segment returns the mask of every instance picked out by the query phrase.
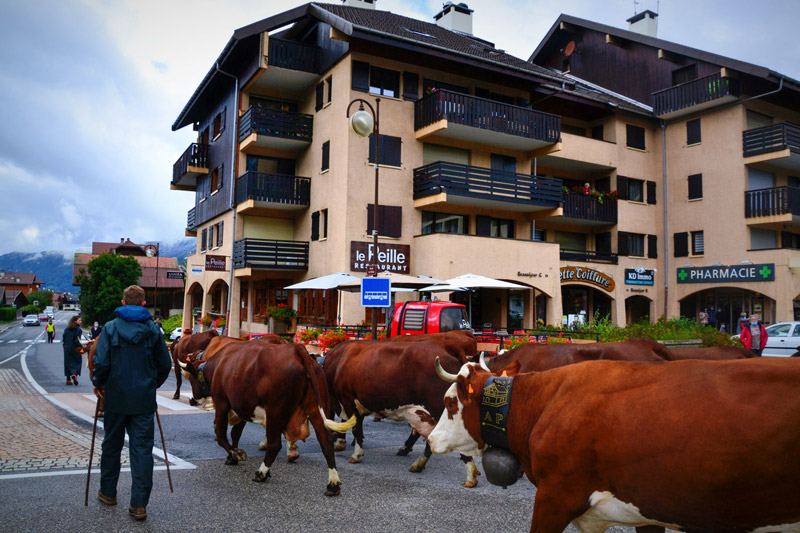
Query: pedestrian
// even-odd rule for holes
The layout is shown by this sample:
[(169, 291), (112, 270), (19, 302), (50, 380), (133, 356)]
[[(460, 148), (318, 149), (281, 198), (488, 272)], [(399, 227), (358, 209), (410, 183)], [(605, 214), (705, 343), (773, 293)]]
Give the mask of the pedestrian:
[(741, 335), (742, 329), (746, 326), (748, 322), (747, 315), (745, 312), (740, 313), (740, 317), (737, 322), (737, 327), (736, 334)]
[(727, 332), (727, 328), (725, 323), (723, 322), (722, 322), (719, 329), (720, 332)]
[(101, 457), (101, 484), (97, 499), (106, 505), (116, 505), (117, 486), (121, 464), (120, 460), (126, 431), (129, 438), (131, 477), (131, 491), (129, 513), (136, 521), (147, 519), (146, 509), (152, 488), (153, 466), (152, 450), (154, 441), (154, 416), (156, 409), (156, 390), (167, 378), (171, 368), (171, 360), (164, 340), (145, 305), (145, 293), (141, 287), (134, 285), (125, 289), (121, 306), (115, 310), (116, 318), (106, 323), (95, 352), (93, 381), (95, 395), (104, 400), (104, 435)]
[(711, 306), (707, 314), (708, 314), (708, 319), (709, 325), (713, 326), (711, 327), (716, 327), (717, 318), (716, 317), (716, 311), (714, 307), (715, 306)]
[(48, 323), (45, 328), (47, 336), (47, 342), (52, 344), (55, 336), (55, 327), (52, 318), (48, 320)]
[(97, 320), (95, 320), (92, 328), (90, 331), (90, 335), (91, 341), (95, 339), (101, 334), (102, 330)]
[(705, 309), (699, 313), (698, 317), (701, 325), (708, 325), (709, 321), (708, 309)]
[(750, 315), (747, 325), (743, 327), (740, 338), (745, 348), (760, 356), (767, 342), (768, 334), (764, 325), (758, 319), (757, 315)]
[(591, 187), (589, 183), (585, 182), (581, 189), (582, 193), (587, 196), (591, 195)]
[(70, 320), (62, 336), (62, 342), (64, 357), (64, 370), (66, 377), (66, 385), (78, 385), (77, 376), (81, 376), (82, 354), (77, 350), (82, 346), (80, 341), (82, 334), (81, 326), (82, 320), (80, 315), (74, 315)]

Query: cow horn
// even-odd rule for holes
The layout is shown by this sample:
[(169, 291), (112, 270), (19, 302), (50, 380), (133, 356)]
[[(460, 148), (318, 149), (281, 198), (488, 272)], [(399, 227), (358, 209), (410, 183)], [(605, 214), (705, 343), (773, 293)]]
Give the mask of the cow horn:
[(183, 361), (177, 360), (178, 363), (182, 369), (187, 369), (188, 365), (187, 364), (182, 362)]
[(435, 367), (437, 375), (444, 381), (452, 383), (457, 380), (457, 375), (448, 372), (442, 368), (438, 355), (435, 360)]
[(492, 372), (490, 368), (488, 366), (485, 360), (485, 352), (482, 351), (480, 354), (479, 363), (482, 369), (488, 372)]

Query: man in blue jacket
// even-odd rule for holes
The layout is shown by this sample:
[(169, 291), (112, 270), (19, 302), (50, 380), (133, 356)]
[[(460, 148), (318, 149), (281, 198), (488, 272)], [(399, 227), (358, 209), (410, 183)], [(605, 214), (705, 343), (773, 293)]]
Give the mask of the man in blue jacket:
[(154, 414), (156, 410), (156, 390), (167, 378), (171, 369), (171, 360), (163, 337), (144, 306), (144, 289), (135, 285), (124, 289), (122, 306), (115, 310), (116, 318), (106, 323), (99, 339), (94, 359), (94, 393), (105, 400), (104, 433), (101, 460), (101, 486), (97, 497), (104, 505), (116, 505), (116, 496), (121, 464), (120, 460), (126, 430), (128, 434), (132, 481), (129, 514), (136, 520), (146, 520), (146, 508), (152, 488), (153, 466), (152, 450), (154, 441)]

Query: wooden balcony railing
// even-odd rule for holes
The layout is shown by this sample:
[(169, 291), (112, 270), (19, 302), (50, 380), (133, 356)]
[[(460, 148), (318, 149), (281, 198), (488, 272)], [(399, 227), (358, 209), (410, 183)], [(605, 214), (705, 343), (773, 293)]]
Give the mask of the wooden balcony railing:
[(618, 210), (616, 201), (605, 201), (602, 205), (593, 197), (585, 195), (568, 193), (564, 194), (563, 207), (563, 217), (616, 224), (618, 219)]
[(187, 229), (192, 230), (196, 227), (196, 208), (193, 208), (188, 211), (187, 216)]
[(618, 255), (611, 253), (604, 253), (592, 251), (586, 251), (568, 250), (562, 249), (560, 252), (560, 259), (563, 260), (577, 261), (596, 262), (601, 262), (614, 264), (618, 264)]
[(268, 64), (272, 66), (313, 73), (318, 73), (318, 64), (319, 48), (315, 46), (271, 37), (270, 36), (268, 48)]
[(203, 168), (208, 168), (208, 162), (209, 146), (206, 144), (192, 143), (187, 149), (173, 165), (173, 177), (172, 182), (176, 184), (187, 171), (189, 166)]
[(743, 155), (746, 157), (783, 150), (788, 148), (795, 153), (800, 153), (800, 125), (789, 122), (785, 122), (769, 126), (743, 131)]
[(413, 181), (413, 198), (418, 199), (445, 192), (449, 194), (490, 200), (556, 207), (560, 204), (562, 197), (562, 181), (557, 178), (550, 178), (500, 171), (479, 167), (439, 161), (415, 169)]
[(654, 115), (660, 116), (693, 106), (728, 96), (740, 97), (740, 85), (739, 80), (731, 78), (724, 78), (718, 73), (690, 81), (653, 93), (653, 99)]
[(745, 191), (745, 214), (746, 218), (789, 214), (800, 216), (800, 189), (793, 187), (784, 186), (772, 188)]
[(300, 241), (273, 240), (245, 238), (234, 242), (233, 253), (233, 264), (236, 269), (249, 267), (257, 269), (284, 270), (307, 270), (309, 259), (309, 243)]
[(415, 102), (415, 130), (419, 130), (442, 119), (447, 119), (449, 123), (464, 125), (552, 143), (559, 142), (561, 133), (561, 116), (501, 103), (486, 99), (440, 89)]
[(235, 201), (237, 205), (247, 200), (291, 205), (308, 206), (310, 201), (310, 178), (279, 174), (258, 172), (251, 171), (239, 176), (236, 183)]
[(296, 140), (310, 143), (312, 141), (313, 121), (313, 115), (255, 107), (251, 107), (241, 116), (239, 130), (239, 142), (243, 140), (253, 133), (265, 136)]

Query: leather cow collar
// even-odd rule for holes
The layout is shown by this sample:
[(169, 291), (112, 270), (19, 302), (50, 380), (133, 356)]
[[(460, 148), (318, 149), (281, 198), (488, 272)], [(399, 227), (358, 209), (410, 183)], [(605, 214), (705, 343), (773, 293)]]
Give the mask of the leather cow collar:
[(503, 376), (490, 376), (487, 380), (481, 393), (479, 404), (480, 425), (482, 436), (487, 445), (509, 450), (506, 427), (513, 384), (513, 377)]
[(211, 396), (210, 386), (207, 380), (204, 375), (204, 369), (207, 362), (202, 362), (197, 368), (196, 373), (196, 377), (200, 391), (200, 399), (205, 398)]

